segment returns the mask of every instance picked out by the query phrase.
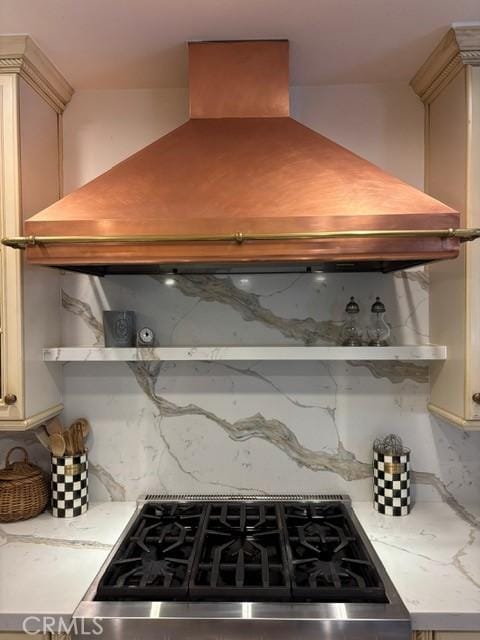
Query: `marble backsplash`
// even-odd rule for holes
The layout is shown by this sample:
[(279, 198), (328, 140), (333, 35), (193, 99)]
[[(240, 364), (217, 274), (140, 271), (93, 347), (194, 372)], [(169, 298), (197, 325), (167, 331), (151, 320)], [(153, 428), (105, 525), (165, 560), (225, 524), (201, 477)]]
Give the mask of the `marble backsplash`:
[[(385, 362), (216, 362), (186, 363), (72, 363), (64, 365), (66, 423), (85, 414), (94, 428), (90, 448), (90, 491), (92, 500), (130, 500), (147, 491), (211, 493), (344, 492), (356, 499), (370, 500), (372, 493), (371, 449), (374, 438), (395, 431), (411, 449), (416, 500), (445, 500), (466, 519), (474, 521), (466, 505), (478, 502), (480, 486), (480, 433), (466, 434), (432, 417), (426, 410), (428, 394), (428, 367), (421, 363)], [(385, 301), (394, 344), (428, 343), (428, 276), (423, 269), (393, 274), (301, 274), (216, 276), (120, 276), (101, 278), (66, 273), (62, 278), (63, 345), (102, 345), (102, 309), (135, 309), (138, 326), (151, 326), (160, 345), (239, 345), (334, 344), (338, 338), (344, 307), (350, 295), (355, 295), (361, 306), (361, 323), (367, 324), (369, 308), (377, 294)], [(49, 461), (32, 434), (1, 438), (2, 449), (19, 440), (26, 442), (46, 465)]]

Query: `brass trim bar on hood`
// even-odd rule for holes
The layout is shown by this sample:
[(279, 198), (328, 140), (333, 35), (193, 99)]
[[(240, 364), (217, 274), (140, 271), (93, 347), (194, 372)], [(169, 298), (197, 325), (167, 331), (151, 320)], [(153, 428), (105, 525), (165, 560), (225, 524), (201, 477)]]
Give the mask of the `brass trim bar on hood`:
[(128, 244), (157, 243), (162, 244), (175, 243), (218, 242), (233, 242), (240, 244), (246, 241), (264, 241), (319, 240), (351, 238), (397, 238), (420, 237), (457, 238), (462, 242), (475, 240), (480, 238), (480, 228), (451, 228), (447, 229), (384, 230), (356, 230), (261, 234), (237, 232), (232, 234), (194, 235), (158, 235), (76, 236), (21, 236), (1, 239), (1, 244), (17, 249), (25, 249), (30, 246), (61, 244)]

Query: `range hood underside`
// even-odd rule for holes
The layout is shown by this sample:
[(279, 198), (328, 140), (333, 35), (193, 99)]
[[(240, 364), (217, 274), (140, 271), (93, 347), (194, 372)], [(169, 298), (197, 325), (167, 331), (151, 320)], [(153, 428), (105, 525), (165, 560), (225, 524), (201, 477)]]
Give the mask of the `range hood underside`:
[(112, 265), (55, 265), (56, 268), (96, 276), (121, 275), (142, 275), (153, 274), (176, 275), (210, 274), (219, 275), (242, 275), (281, 274), (336, 273), (375, 272), (387, 273), (410, 268), (428, 263), (424, 261), (379, 261), (314, 263), (305, 265), (299, 263), (285, 264), (274, 263), (270, 264), (235, 264), (221, 265), (189, 264), (184, 266), (174, 265), (154, 264), (126, 265), (122, 264)]

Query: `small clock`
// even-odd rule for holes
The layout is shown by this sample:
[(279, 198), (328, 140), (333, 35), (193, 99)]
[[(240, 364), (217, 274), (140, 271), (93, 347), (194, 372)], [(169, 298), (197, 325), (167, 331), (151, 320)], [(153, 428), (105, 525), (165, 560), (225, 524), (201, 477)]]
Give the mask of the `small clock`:
[(137, 347), (152, 347), (154, 344), (154, 332), (149, 327), (144, 327), (137, 332), (137, 337), (136, 341)]

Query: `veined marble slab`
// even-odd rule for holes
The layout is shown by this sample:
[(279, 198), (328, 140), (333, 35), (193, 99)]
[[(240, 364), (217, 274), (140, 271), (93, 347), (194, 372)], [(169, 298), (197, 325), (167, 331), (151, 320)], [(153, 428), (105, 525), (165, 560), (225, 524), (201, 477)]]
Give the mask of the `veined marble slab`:
[[(446, 503), (417, 502), (409, 516), (397, 517), (384, 516), (373, 510), (371, 502), (353, 502), (354, 510), (409, 612), (414, 630), (454, 631), (480, 631), (480, 520), (472, 523), (460, 518)], [(468, 508), (472, 512), (479, 511), (475, 504)]]
[(27, 629), (31, 631), (36, 628), (42, 630), (41, 616), (52, 616), (58, 625), (61, 619), (67, 624), (74, 610), (87, 590), (136, 508), (135, 502), (106, 502), (91, 504), (86, 514), (72, 519), (59, 519), (46, 512), (35, 518), (18, 523), (0, 524), (0, 631), (23, 631), (22, 622), (29, 616), (38, 617), (27, 620)]
[(229, 361), (250, 360), (283, 361), (287, 360), (350, 361), (395, 360), (410, 361), (423, 360), (430, 361), (447, 359), (447, 347), (438, 345), (412, 345), (406, 346), (372, 347), (312, 346), (269, 346), (193, 347), (118, 348), (108, 348), (97, 346), (45, 348), (43, 352), (44, 360), (60, 362), (89, 361), (95, 362), (108, 361), (132, 362), (141, 361)]
[[(445, 503), (418, 502), (409, 516), (394, 518), (375, 513), (371, 502), (353, 501), (354, 510), (411, 615), (413, 630), (480, 630), (480, 525), (467, 521)], [(71, 616), (136, 508), (135, 502), (106, 502), (93, 504), (84, 516), (62, 521), (45, 513), (37, 518), (20, 523), (0, 525), (0, 565), (2, 569), (0, 585), (0, 630), (21, 630), (24, 616), (36, 615)]]
[[(376, 295), (385, 303), (392, 344), (401, 345), (428, 346), (428, 274), (422, 268), (394, 274), (284, 274), (264, 275), (116, 276), (100, 278), (70, 273), (62, 275), (62, 342), (44, 347), (104, 345), (102, 314), (107, 309), (135, 309), (137, 327), (151, 327), (157, 338), (162, 359), (163, 347), (190, 352), (186, 361), (139, 361), (95, 360), (95, 350), (89, 350), (91, 360), (76, 361), (64, 367), (64, 423), (86, 415), (93, 426), (89, 444), (91, 500), (131, 500), (155, 486), (165, 492), (271, 492), (281, 488), (291, 493), (316, 492), (348, 493), (355, 500), (370, 500), (372, 444), (375, 438), (396, 432), (412, 450), (415, 499), (445, 501), (461, 512), (464, 506), (478, 501), (480, 482), (480, 434), (464, 434), (428, 413), (429, 360), (376, 360), (370, 347), (365, 361), (360, 359), (360, 349), (349, 353), (337, 346), (347, 301), (352, 294), (360, 304), (359, 323), (365, 334)], [(0, 460), (13, 445), (27, 445), (34, 461), (49, 469), (49, 459), (31, 432), (21, 436), (5, 435), (0, 442)], [(303, 348), (311, 360), (260, 360), (258, 350), (274, 344), (276, 349)], [(316, 348), (334, 348), (343, 360), (320, 360)], [(226, 346), (242, 349), (243, 360), (222, 360)]]

